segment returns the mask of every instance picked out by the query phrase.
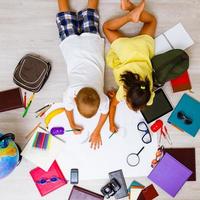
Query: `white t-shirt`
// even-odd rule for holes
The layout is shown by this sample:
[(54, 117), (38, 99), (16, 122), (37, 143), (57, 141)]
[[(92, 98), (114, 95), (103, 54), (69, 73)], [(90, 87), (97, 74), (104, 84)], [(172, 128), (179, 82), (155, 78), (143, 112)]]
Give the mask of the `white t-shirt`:
[(63, 55), (66, 63), (67, 64), (67, 68), (69, 84), (67, 89), (63, 96), (63, 102), (67, 110), (71, 110), (74, 108), (75, 104), (74, 98), (81, 89), (85, 87), (90, 87), (96, 90), (100, 97), (100, 104), (98, 112), (104, 114), (108, 113), (109, 107), (109, 98), (105, 95), (103, 90), (104, 86), (104, 70), (105, 66), (104, 55), (104, 39), (99, 36), (100, 35), (89, 33), (84, 33), (79, 36), (77, 35), (72, 35), (63, 40), (60, 46)]

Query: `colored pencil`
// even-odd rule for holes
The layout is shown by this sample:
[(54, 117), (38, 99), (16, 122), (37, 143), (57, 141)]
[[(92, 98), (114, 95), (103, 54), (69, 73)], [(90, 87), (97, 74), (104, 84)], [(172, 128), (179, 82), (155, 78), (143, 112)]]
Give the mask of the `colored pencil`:
[(34, 98), (35, 93), (33, 93), (29, 100), (29, 102), (22, 116), (24, 118), (27, 114), (32, 102)]
[(26, 140), (27, 139), (32, 136), (38, 127), (40, 126), (41, 122), (37, 124), (32, 131), (25, 136)]
[(35, 94), (34, 92), (29, 99), (28, 104), (27, 102), (27, 107), (29, 105), (31, 101), (33, 101)]
[(24, 108), (26, 108), (26, 91), (24, 94)]
[(37, 110), (35, 113), (37, 113), (50, 106), (50, 104), (47, 105)]

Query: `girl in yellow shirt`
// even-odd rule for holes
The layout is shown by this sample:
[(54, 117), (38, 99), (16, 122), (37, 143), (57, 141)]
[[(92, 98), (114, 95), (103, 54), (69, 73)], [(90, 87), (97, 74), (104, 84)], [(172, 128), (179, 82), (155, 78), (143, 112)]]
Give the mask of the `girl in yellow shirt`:
[[(125, 15), (108, 21), (104, 23), (103, 28), (105, 34), (107, 38), (111, 44), (111, 47), (109, 51), (106, 59), (108, 64), (113, 70), (114, 76), (119, 88), (116, 94), (113, 94), (112, 99), (110, 105), (110, 112), (109, 116), (110, 124), (110, 130), (112, 133), (119, 131), (114, 122), (115, 113), (117, 104), (124, 99), (125, 99), (128, 106), (131, 110), (137, 111), (141, 109), (147, 105), (151, 105), (153, 103), (153, 99), (155, 95), (153, 91), (153, 84), (151, 59), (154, 55), (154, 39), (157, 24), (156, 19), (153, 15), (144, 10), (145, 0), (142, 0), (140, 4), (136, 6), (128, 0), (121, 0), (121, 8), (129, 12)], [(144, 24), (138, 36), (134, 37), (127, 37), (119, 31), (121, 27), (129, 22), (137, 23), (139, 21), (144, 23)]]

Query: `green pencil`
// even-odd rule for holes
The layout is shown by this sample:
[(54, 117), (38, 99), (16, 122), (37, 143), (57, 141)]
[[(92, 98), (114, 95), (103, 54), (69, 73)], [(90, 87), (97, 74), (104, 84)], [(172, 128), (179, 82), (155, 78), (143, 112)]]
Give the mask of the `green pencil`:
[(26, 115), (27, 114), (32, 102), (32, 100), (31, 100), (25, 110), (22, 117), (24, 118)]

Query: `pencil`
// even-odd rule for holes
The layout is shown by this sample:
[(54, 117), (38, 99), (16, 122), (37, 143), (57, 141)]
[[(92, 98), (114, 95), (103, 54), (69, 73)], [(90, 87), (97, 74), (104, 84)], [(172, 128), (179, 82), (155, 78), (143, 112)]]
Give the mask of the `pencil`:
[(24, 137), (27, 139), (32, 136), (32, 135), (40, 125), (41, 123), (42, 122), (38, 123), (30, 133), (29, 133)]
[(28, 104), (27, 102), (27, 107), (34, 98), (35, 94), (35, 93), (33, 93), (29, 99)]
[(35, 113), (37, 113), (50, 106), (50, 104), (49, 104), (45, 106), (36, 111)]
[(27, 106), (22, 116), (24, 118), (27, 114), (32, 102), (32, 99)]
[(24, 94), (24, 108), (26, 108), (26, 91)]

